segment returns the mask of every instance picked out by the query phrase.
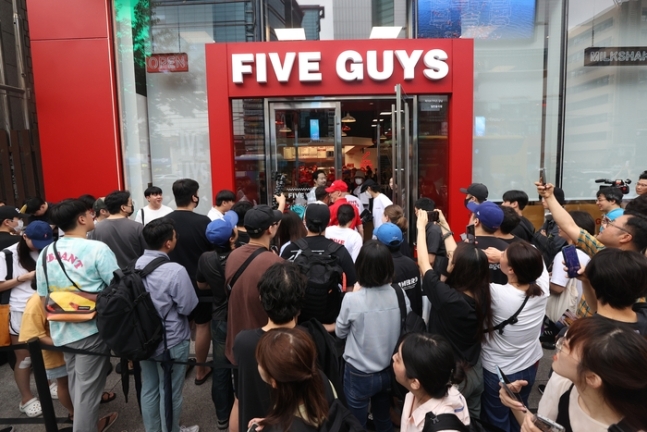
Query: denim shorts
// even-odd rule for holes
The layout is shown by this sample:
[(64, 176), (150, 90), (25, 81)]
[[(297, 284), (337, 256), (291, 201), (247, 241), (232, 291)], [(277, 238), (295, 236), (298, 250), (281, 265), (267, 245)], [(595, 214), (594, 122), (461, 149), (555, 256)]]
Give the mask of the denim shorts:
[(47, 369), (46, 371), (47, 379), (50, 380), (54, 380), (60, 378), (67, 377), (68, 375), (66, 367), (66, 365), (65, 365), (51, 369)]

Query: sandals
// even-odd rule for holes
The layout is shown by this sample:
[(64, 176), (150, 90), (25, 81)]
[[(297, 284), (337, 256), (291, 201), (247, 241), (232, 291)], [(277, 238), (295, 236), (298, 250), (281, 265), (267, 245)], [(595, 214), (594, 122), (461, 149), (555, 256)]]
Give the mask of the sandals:
[(116, 399), (116, 395), (114, 392), (110, 392), (104, 391), (106, 392), (103, 392), (101, 397), (100, 404), (103, 404), (108, 403)]
[(99, 431), (101, 432), (105, 432), (114, 424), (118, 417), (118, 413), (114, 412), (113, 412), (99, 419)]
[(194, 384), (197, 386), (203, 385), (213, 373), (213, 368), (209, 368), (209, 370), (205, 376), (201, 379), (197, 379), (197, 377), (194, 381)]
[(20, 412), (24, 413), (31, 418), (36, 417), (42, 415), (42, 408), (40, 402), (37, 398), (33, 398), (27, 402), (23, 405), (24, 404), (19, 404), (19, 408)]

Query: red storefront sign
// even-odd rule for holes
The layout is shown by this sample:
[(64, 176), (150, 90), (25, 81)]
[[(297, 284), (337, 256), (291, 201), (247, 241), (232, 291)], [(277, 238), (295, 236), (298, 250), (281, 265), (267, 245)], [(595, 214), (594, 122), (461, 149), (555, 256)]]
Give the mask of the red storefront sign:
[(472, 171), (473, 63), (473, 41), (469, 39), (400, 39), (396, 40), (362, 40), (238, 43), (226, 44), (206, 44), (207, 92), (212, 171), (219, 174), (212, 176), (212, 187), (214, 191), (233, 188), (235, 184), (232, 99), (253, 98), (376, 96), (395, 95), (395, 85), (400, 84), (407, 95), (446, 94), (450, 100), (447, 125), (449, 174), (448, 179), (450, 213), (455, 217), (464, 211), (463, 196), (457, 191), (471, 182)]
[(165, 53), (163, 54), (153, 54), (146, 57), (146, 68), (148, 73), (161, 73), (184, 72), (189, 72), (188, 61), (188, 53)]

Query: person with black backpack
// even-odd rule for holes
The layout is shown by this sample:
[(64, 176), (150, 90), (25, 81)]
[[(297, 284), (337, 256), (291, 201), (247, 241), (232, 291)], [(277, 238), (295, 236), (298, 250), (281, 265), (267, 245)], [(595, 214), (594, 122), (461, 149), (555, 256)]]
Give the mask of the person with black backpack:
[(349, 252), (344, 246), (325, 237), (325, 231), (330, 219), (330, 211), (328, 207), (323, 205), (311, 205), (306, 209), (305, 218), (305, 223), (308, 233), (305, 238), (294, 241), (285, 248), (281, 256), (286, 259), (297, 264), (308, 278), (308, 283), (303, 307), (299, 319), (300, 323), (306, 321), (311, 318), (315, 318), (327, 327), (330, 332), (339, 313), (342, 299), (342, 286), (351, 287), (357, 282), (354, 262)]
[[(147, 431), (161, 430), (168, 408), (164, 402), (160, 403), (160, 395), (170, 391), (165, 386), (163, 364), (159, 361), (171, 359), (180, 362), (186, 362), (188, 358), (191, 333), (188, 316), (197, 305), (198, 300), (186, 269), (179, 264), (170, 261), (168, 254), (175, 248), (177, 237), (173, 220), (161, 217), (150, 222), (143, 228), (143, 236), (149, 247), (135, 264), (135, 269), (141, 270), (152, 263), (162, 263), (143, 279), (143, 283), (164, 325), (164, 336), (154, 353), (153, 358), (141, 362), (142, 380), (141, 409), (144, 426)], [(182, 404), (182, 393), (186, 368), (186, 364), (173, 364), (171, 375), (172, 409), (172, 422), (174, 431), (178, 429), (182, 432), (199, 432), (199, 426), (179, 427)]]
[(229, 423), (229, 418), (234, 401), (231, 368), (221, 368), (230, 364), (225, 355), (229, 289), (225, 279), (225, 268), (228, 257), (234, 248), (237, 240), (237, 229), (238, 215), (230, 209), (220, 218), (214, 219), (207, 227), (206, 234), (207, 238), (214, 246), (216, 250), (204, 252), (199, 259), (196, 280), (199, 289), (210, 290), (213, 297), (212, 308), (211, 331), (214, 369), (212, 381), (211, 396), (215, 407), (218, 420), (218, 429), (227, 430)]

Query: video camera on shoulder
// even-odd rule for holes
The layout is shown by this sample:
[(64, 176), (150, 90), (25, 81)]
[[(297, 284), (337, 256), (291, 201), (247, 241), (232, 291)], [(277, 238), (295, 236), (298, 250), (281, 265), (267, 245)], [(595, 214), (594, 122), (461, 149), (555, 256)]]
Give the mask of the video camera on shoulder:
[(619, 189), (625, 195), (629, 193), (629, 186), (627, 186), (633, 182), (629, 179), (624, 180), (620, 179), (613, 180), (607, 179), (596, 179), (594, 183), (602, 183), (600, 190), (607, 187), (614, 187)]

